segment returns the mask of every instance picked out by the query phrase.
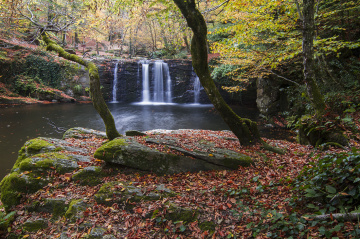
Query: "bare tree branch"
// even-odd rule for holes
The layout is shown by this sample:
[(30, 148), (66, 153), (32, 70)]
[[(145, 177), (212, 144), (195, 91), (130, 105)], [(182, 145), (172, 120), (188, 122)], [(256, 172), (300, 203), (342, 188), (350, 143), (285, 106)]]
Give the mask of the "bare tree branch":
[(206, 10), (201, 13), (204, 14), (205, 14), (209, 12), (217, 10), (219, 8), (225, 4), (226, 4), (231, 0), (227, 0), (222, 3), (212, 8)]

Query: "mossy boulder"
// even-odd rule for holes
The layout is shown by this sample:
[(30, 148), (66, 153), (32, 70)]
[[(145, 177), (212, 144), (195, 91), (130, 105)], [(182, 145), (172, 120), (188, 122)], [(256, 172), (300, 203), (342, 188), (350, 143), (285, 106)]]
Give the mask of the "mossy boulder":
[(152, 185), (147, 187), (139, 185), (136, 186), (129, 183), (121, 182), (110, 182), (103, 185), (95, 196), (95, 200), (99, 203), (107, 205), (111, 205), (114, 203), (125, 205), (126, 204), (131, 209), (131, 203), (135, 202), (146, 201), (158, 200), (162, 198), (171, 197), (177, 195), (169, 189), (164, 187), (164, 185), (155, 185), (157, 186)]
[(36, 219), (32, 218), (29, 218), (22, 226), (23, 230), (30, 232), (35, 232), (41, 229), (47, 228), (48, 226), (47, 220), (40, 218)]
[(21, 160), (36, 154), (50, 152), (55, 151), (56, 149), (55, 145), (50, 143), (42, 138), (35, 138), (37, 139), (32, 139), (26, 142), (19, 152), (19, 156), (18, 159), (15, 164), (16, 165), (21, 162)]
[(76, 200), (72, 200), (69, 205), (68, 209), (65, 213), (65, 217), (70, 219), (72, 220), (83, 217), (83, 213), (87, 208), (88, 207), (87, 203), (85, 203), (83, 199), (78, 199)]
[(159, 174), (173, 174), (183, 172), (193, 172), (211, 170), (221, 170), (238, 169), (239, 166), (248, 166), (252, 163), (252, 159), (248, 156), (231, 151), (231, 150), (214, 148), (212, 144), (207, 145), (203, 144), (201, 150), (191, 148), (187, 149), (181, 148), (177, 146), (177, 141), (180, 139), (170, 136), (165, 139), (150, 138), (146, 139), (146, 143), (160, 144), (173, 150), (179, 152), (179, 154), (168, 153), (160, 152), (155, 149), (151, 148), (136, 141), (135, 137), (125, 137), (117, 138), (103, 145), (95, 152), (94, 157), (101, 159), (108, 163), (117, 164), (145, 171), (150, 171)]
[(91, 166), (80, 170), (73, 175), (72, 177), (73, 181), (78, 183), (81, 185), (85, 185), (94, 186), (100, 184), (103, 177), (107, 175), (103, 172), (101, 167)]
[(0, 198), (7, 212), (14, 206), (19, 205), (22, 195), (22, 194), (31, 193), (35, 192), (47, 184), (48, 182), (47, 180), (40, 177), (34, 176), (34, 174), (25, 172), (21, 173), (16, 172), (12, 172), (3, 178), (0, 184), (0, 188), (1, 192)]
[(80, 156), (71, 154), (59, 153), (58, 151), (66, 148), (70, 149), (77, 150), (69, 146), (67, 142), (61, 140), (46, 138), (36, 138), (26, 142), (19, 152), (19, 156), (12, 169), (10, 174), (3, 178), (0, 184), (0, 190), (1, 194), (0, 198), (6, 210), (9, 211), (14, 206), (18, 205), (23, 194), (33, 193), (42, 188), (52, 180), (49, 176), (48, 172), (56, 170), (59, 173), (67, 173), (73, 171), (79, 167), (77, 162), (89, 160)]
[(199, 228), (203, 231), (208, 231), (210, 234), (211, 236), (215, 231), (216, 224), (214, 222), (210, 221), (206, 221), (204, 222), (203, 222), (199, 224)]
[[(22, 160), (18, 165), (18, 169), (23, 172), (23, 171), (42, 172), (55, 170), (60, 173), (72, 172), (73, 170), (78, 168), (77, 161), (72, 157), (70, 157), (64, 154), (56, 153), (45, 153), (43, 154), (38, 154), (26, 159)], [(16, 170), (16, 168), (12, 170)]]
[(107, 138), (105, 132), (95, 130), (86, 128), (78, 127), (74, 127), (76, 128), (72, 128), (66, 131), (63, 136), (63, 139), (72, 138), (89, 138), (94, 137), (103, 138)]
[(62, 198), (48, 198), (43, 201), (34, 201), (30, 206), (26, 207), (26, 210), (30, 212), (43, 212), (52, 214), (52, 219), (56, 220), (59, 216), (64, 216), (67, 210), (68, 206), (67, 202), (66, 204), (66, 199)]
[(185, 224), (196, 221), (198, 219), (199, 215), (199, 211), (195, 209), (185, 208), (177, 206), (173, 204), (171, 204), (167, 211), (167, 213), (165, 216), (166, 219), (174, 222), (181, 221)]

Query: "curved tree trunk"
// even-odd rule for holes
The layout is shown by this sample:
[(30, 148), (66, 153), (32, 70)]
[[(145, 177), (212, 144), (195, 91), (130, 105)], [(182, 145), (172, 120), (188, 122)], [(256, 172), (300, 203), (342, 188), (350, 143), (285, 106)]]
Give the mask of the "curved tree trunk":
[(117, 137), (121, 136), (116, 129), (114, 119), (105, 102), (102, 95), (100, 88), (100, 80), (97, 67), (94, 63), (85, 60), (76, 55), (68, 53), (61, 47), (53, 41), (49, 39), (46, 33), (43, 33), (42, 36), (43, 39), (47, 45), (47, 50), (58, 52), (59, 56), (64, 58), (68, 60), (76, 62), (88, 68), (90, 79), (90, 91), (93, 104), (95, 108), (103, 120), (106, 130), (106, 134), (109, 140), (111, 140)]
[(248, 119), (244, 119), (240, 117), (229, 107), (220, 94), (210, 74), (208, 63), (207, 40), (207, 29), (205, 21), (202, 15), (196, 7), (195, 0), (173, 0), (177, 6), (178, 6), (194, 34), (191, 43), (191, 48), (192, 60), (194, 69), (200, 80), (200, 81), (212, 103), (230, 129), (237, 137), (242, 145), (250, 145), (261, 141), (258, 129), (256, 123)]

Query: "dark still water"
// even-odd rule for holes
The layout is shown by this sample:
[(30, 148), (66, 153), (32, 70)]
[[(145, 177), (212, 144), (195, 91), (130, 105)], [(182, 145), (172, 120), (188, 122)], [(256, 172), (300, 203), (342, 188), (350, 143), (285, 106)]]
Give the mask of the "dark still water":
[[(0, 108), (0, 179), (4, 177), (10, 170), (16, 160), (18, 152), (25, 142), (30, 139), (42, 136), (49, 137), (61, 138), (64, 132), (56, 132), (56, 129), (49, 124), (49, 120), (55, 123), (56, 127), (62, 127), (66, 129), (74, 127), (82, 127), (95, 129), (104, 131), (105, 128), (102, 121), (91, 104), (52, 104), (48, 105), (37, 105), (17, 106), (4, 108)], [(155, 129), (184, 129), (189, 128), (198, 129), (223, 130), (228, 128), (219, 115), (215, 113), (212, 105), (152, 105), (130, 104), (113, 103), (108, 105), (115, 119), (116, 125), (119, 132), (123, 133), (128, 130), (139, 130), (141, 131)], [(257, 121), (258, 113), (256, 109), (243, 108), (238, 108), (234, 110), (242, 117), (246, 117)]]

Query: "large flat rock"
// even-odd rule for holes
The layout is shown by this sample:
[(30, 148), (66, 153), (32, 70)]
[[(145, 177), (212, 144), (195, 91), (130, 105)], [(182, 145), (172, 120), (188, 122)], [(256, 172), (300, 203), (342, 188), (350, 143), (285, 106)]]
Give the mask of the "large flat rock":
[[(149, 171), (160, 174), (172, 174), (184, 172), (192, 172), (212, 170), (235, 170), (242, 166), (248, 166), (252, 163), (252, 159), (248, 156), (224, 148), (216, 147), (214, 143), (203, 139), (198, 139), (195, 144), (185, 144), (181, 143), (181, 138), (173, 136), (167, 133), (166, 136), (160, 133), (156, 135), (145, 136), (145, 144), (139, 142), (136, 137), (128, 137), (128, 136), (117, 138), (105, 144), (96, 151), (94, 157), (113, 164), (117, 164), (145, 171)], [(168, 149), (169, 152), (161, 152), (156, 149), (158, 147)], [(157, 145), (154, 147), (149, 147), (149, 145)]]

